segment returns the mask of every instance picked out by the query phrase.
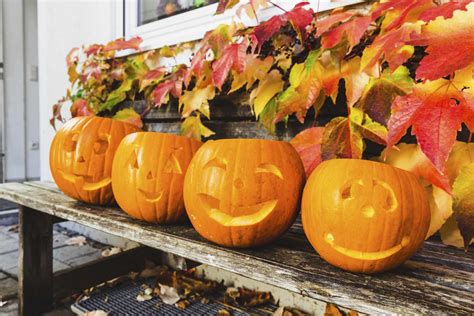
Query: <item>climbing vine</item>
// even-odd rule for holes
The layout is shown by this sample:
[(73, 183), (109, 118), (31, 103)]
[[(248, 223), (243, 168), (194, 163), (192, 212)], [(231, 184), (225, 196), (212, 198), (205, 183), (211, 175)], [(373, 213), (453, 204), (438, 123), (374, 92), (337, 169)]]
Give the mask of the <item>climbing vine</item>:
[[(415, 135), (421, 150), (434, 170), (426, 177), (449, 192), (445, 164), (462, 126), (474, 131), (474, 4), (466, 0), (454, 0), (440, 4), (431, 0), (390, 0), (372, 4), (368, 11), (337, 9), (323, 19), (304, 2), (287, 11), (281, 8), (281, 13), (253, 27), (237, 24), (221, 25), (208, 33), (198, 42), (140, 52), (141, 38), (120, 39), (104, 45), (96, 44), (71, 50), (67, 57), (68, 74), (71, 85), (65, 97), (53, 106), (52, 124), (61, 117), (61, 105), (70, 101), (72, 116), (93, 114), (111, 116), (141, 124), (141, 114), (131, 109), (120, 109), (123, 100), (133, 100), (138, 97), (146, 99), (149, 105), (148, 111), (165, 106), (173, 99), (177, 100), (183, 121), (181, 133), (198, 138), (210, 136), (214, 133), (203, 124), (204, 118), (210, 119), (209, 103), (215, 96), (245, 90), (249, 92), (249, 102), (256, 119), (272, 133), (276, 124), (293, 115), (302, 123), (311, 107), (316, 118), (322, 108), (343, 100), (346, 110), (345, 115), (333, 118), (327, 124), (305, 130), (293, 140), (303, 159), (308, 173), (322, 160), (337, 158), (362, 158), (367, 140), (388, 147), (395, 146), (408, 131)], [(251, 0), (237, 9), (237, 14), (258, 19), (258, 9), (275, 4), (268, 0)], [(184, 50), (195, 51), (189, 63), (165, 67), (161, 60), (172, 58)], [(220, 0), (217, 14), (239, 4), (238, 0)], [(136, 50), (138, 54), (114, 58), (116, 52), (124, 49)]]

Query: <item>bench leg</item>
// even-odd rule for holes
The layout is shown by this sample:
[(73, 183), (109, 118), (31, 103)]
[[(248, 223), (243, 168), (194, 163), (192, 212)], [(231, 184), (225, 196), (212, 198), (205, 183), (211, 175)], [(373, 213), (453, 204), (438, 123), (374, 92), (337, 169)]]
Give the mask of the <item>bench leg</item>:
[(19, 263), (18, 286), (19, 310), (19, 315), (36, 315), (51, 308), (53, 301), (53, 270), (52, 265), (53, 259), (52, 252), (53, 246), (52, 232), (53, 216), (25, 207), (20, 207), (19, 216)]

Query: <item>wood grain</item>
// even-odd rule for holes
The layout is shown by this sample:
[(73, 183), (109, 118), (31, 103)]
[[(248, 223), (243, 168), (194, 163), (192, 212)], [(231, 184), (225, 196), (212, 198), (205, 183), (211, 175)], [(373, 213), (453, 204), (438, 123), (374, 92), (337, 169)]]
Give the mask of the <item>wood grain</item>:
[(19, 209), (19, 264), (18, 281), (19, 315), (36, 315), (51, 308), (53, 301), (53, 259), (52, 255), (53, 243), (52, 226), (54, 217), (49, 214), (36, 211), (24, 205)]
[(118, 209), (94, 207), (70, 199), (49, 186), (43, 188), (37, 183), (31, 185), (14, 183), (0, 184), (0, 197), (34, 209), (132, 240), (157, 249), (220, 268), (298, 293), (321, 301), (333, 303), (343, 307), (370, 314), (407, 314), (420, 313), (424, 314), (443, 313), (468, 314), (474, 313), (474, 255), (443, 245), (436, 241), (428, 241), (420, 252), (401, 267), (391, 272), (373, 276), (348, 273), (331, 266), (322, 260), (310, 246), (301, 229), (301, 224), (297, 223), (281, 238), (271, 245), (251, 250), (233, 250), (217, 246), (200, 238), (191, 226), (158, 226), (134, 220)]

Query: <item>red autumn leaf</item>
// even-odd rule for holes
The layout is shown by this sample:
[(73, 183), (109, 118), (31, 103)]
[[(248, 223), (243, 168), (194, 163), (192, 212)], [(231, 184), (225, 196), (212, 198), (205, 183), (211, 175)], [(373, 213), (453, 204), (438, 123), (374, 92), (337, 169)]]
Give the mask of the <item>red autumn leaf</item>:
[(423, 6), (427, 2), (432, 0), (388, 0), (390, 1), (380, 2), (376, 5), (376, 8), (372, 11), (371, 16), (373, 20), (377, 19), (382, 15), (388, 12), (392, 12), (396, 13), (395, 16), (404, 18), (408, 14), (410, 10), (417, 6)]
[(316, 36), (320, 37), (323, 34), (329, 30), (336, 24), (338, 24), (346, 21), (353, 17), (355, 13), (354, 11), (343, 11), (336, 9), (327, 17), (316, 22)]
[(72, 115), (72, 117), (84, 116), (88, 116), (93, 115), (93, 112), (88, 108), (88, 104), (86, 100), (81, 98), (75, 100), (71, 106), (70, 110)]
[(420, 26), (416, 24), (406, 24), (398, 29), (393, 30), (377, 37), (372, 44), (364, 49), (361, 61), (361, 71), (367, 70), (377, 64), (383, 56), (388, 63), (392, 70), (396, 69), (406, 61), (409, 57), (408, 55), (404, 58), (400, 58), (401, 51), (406, 44), (412, 37), (413, 34), (419, 32)]
[(104, 45), (98, 44), (93, 44), (84, 49), (84, 52), (86, 55), (88, 57), (92, 55), (96, 55), (100, 50), (104, 48)]
[(141, 91), (148, 86), (154, 83), (155, 83), (164, 76), (166, 69), (165, 67), (158, 67), (158, 68), (148, 71), (143, 77), (140, 83), (140, 91)]
[(302, 7), (307, 5), (307, 2), (303, 2), (298, 4), (290, 11), (278, 16), (274, 16), (266, 21), (261, 23), (254, 28), (253, 33), (257, 41), (258, 46), (260, 49), (264, 42), (268, 40), (275, 34), (284, 26), (289, 22), (290, 22), (293, 27), (301, 36), (302, 40), (306, 39), (306, 27), (311, 24), (313, 17), (313, 13), (312, 9), (306, 9)]
[(466, 10), (466, 6), (472, 2), (472, 0), (452, 0), (443, 4), (429, 9), (423, 12), (419, 17), (419, 19), (428, 22), (434, 20), (438, 17), (442, 17), (449, 20), (453, 15), (454, 11), (459, 10)]
[(230, 70), (232, 69), (238, 73), (245, 71), (246, 52), (248, 45), (248, 41), (243, 42), (238, 44), (232, 44), (226, 47), (224, 51), (219, 59), (214, 61), (212, 65), (213, 73), (213, 79), (216, 87), (220, 90), (228, 75)]
[(296, 135), (290, 142), (290, 143), (295, 149), (298, 153), (303, 163), (307, 178), (315, 168), (322, 162), (321, 151), (321, 145), (324, 129), (325, 128), (319, 127), (313, 127), (305, 130)]
[(219, 1), (215, 14), (221, 14), (225, 12), (225, 10), (229, 9), (233, 7), (241, 1), (239, 0), (219, 0)]
[[(397, 28), (407, 22), (413, 23), (417, 21), (420, 14), (426, 10), (432, 8), (434, 5), (432, 0), (397, 0), (396, 2), (392, 1), (393, 6), (390, 10), (385, 16), (382, 26), (383, 31), (386, 32)], [(382, 6), (386, 3), (382, 3), (381, 6)]]
[[(417, 138), (419, 144), (422, 150), (440, 172), (443, 172), (444, 166), (452, 147), (455, 143), (457, 132), (461, 127), (461, 123), (474, 115), (474, 108), (470, 102), (466, 100), (466, 93), (462, 90), (458, 90), (457, 85), (453, 81), (441, 79), (416, 85), (412, 93), (405, 96), (397, 97), (392, 106), (392, 115), (388, 123), (389, 130), (388, 141), (388, 147), (395, 145), (406, 132), (409, 127), (412, 126), (412, 132)], [(470, 88), (474, 87), (473, 83)]]
[(104, 52), (113, 51), (118, 51), (122, 50), (129, 49), (139, 50), (139, 47), (142, 42), (142, 38), (137, 36), (127, 40), (120, 38), (110, 42), (105, 46), (103, 50)]
[(79, 54), (79, 48), (75, 47), (77, 48), (72, 48), (69, 52), (66, 57), (66, 62), (68, 67), (72, 67), (76, 65), (79, 59), (78, 52)]
[(416, 78), (424, 80), (433, 80), (450, 75), (455, 71), (463, 68), (474, 62), (474, 4), (469, 6), (467, 11), (454, 11), (452, 19), (437, 19), (422, 27), (420, 34), (413, 37), (411, 44), (422, 46), (427, 46), (426, 51), (429, 54), (423, 58), (420, 63), (416, 73)]
[(344, 36), (346, 36), (350, 46), (349, 50), (359, 43), (361, 38), (367, 30), (371, 22), (371, 17), (367, 16), (367, 17), (356, 17), (347, 22), (344, 23), (329, 31), (323, 35), (321, 42), (322, 48), (329, 49), (334, 47), (340, 43)]
[(159, 107), (166, 102), (166, 98), (175, 85), (175, 83), (171, 80), (166, 80), (155, 87), (152, 93), (154, 104), (155, 102), (155, 107)]

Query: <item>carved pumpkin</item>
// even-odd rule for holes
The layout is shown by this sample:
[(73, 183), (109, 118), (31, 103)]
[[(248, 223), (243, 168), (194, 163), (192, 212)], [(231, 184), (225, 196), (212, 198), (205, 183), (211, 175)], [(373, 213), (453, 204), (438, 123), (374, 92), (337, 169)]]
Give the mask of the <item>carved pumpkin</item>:
[(123, 139), (117, 151), (112, 168), (112, 181), (113, 191), (117, 202), (122, 209), (132, 217), (150, 222), (162, 224), (170, 224), (181, 222), (186, 219), (183, 198), (183, 191), (184, 177), (188, 166), (194, 154), (202, 144), (196, 140), (179, 136), (154, 132), (142, 132), (129, 135)]
[(430, 212), (428, 199), (425, 191), (415, 175), (408, 172), (385, 164), (363, 160), (339, 159), (324, 162), (311, 174), (304, 190), (302, 202), (302, 221), (305, 233), (312, 245), (323, 259), (336, 266), (353, 272), (374, 273), (390, 269), (403, 263), (421, 246), (430, 224)]
[(192, 160), (185, 177), (184, 198), (186, 209), (193, 226), (202, 237), (221, 245), (231, 247), (248, 247), (264, 245), (274, 240), (287, 230), (294, 221), (299, 205), (304, 179), (304, 171), (302, 163), (297, 153), (289, 143), (276, 141), (253, 139), (228, 139), (207, 142), (200, 148)]
[(111, 204), (114, 200), (111, 183), (111, 174), (112, 164), (115, 152), (121, 140), (126, 135), (140, 130), (139, 128), (126, 122), (94, 116), (72, 118), (57, 131), (50, 148), (50, 168), (54, 179), (59, 188), (68, 196), (91, 204), (104, 205)]

